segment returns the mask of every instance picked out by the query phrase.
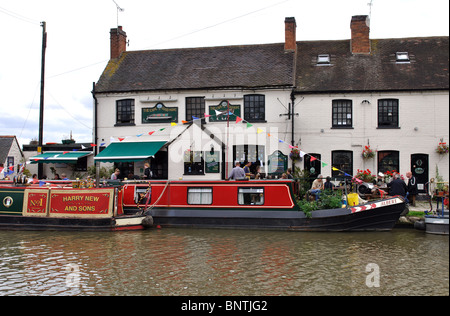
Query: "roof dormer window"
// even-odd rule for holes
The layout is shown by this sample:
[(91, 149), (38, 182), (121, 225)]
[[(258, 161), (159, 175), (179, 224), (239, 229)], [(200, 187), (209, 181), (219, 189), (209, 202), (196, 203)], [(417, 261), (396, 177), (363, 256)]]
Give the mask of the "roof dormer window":
[(330, 59), (330, 55), (328, 54), (319, 54), (317, 58), (317, 64), (320, 65), (330, 65), (331, 61)]
[(399, 63), (409, 63), (410, 61), (409, 53), (407, 52), (397, 52), (396, 55), (396, 62)]

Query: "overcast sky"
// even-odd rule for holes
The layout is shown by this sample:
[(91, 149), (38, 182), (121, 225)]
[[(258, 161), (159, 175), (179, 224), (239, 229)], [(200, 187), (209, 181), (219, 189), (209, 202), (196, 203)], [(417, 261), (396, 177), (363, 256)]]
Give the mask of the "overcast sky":
[[(46, 62), (46, 82), (44, 128), (44, 142), (60, 142), (72, 132), (76, 142), (92, 142), (92, 84), (98, 80), (109, 58), (109, 30), (117, 26), (117, 8), (113, 0), (0, 0), (0, 115), (0, 135), (16, 135), (22, 145), (38, 137), (39, 115), (39, 95), (42, 31), (40, 21), (47, 21), (48, 40)], [(124, 11), (119, 13), (119, 23), (127, 33), (130, 42), (127, 50), (155, 49), (250, 44), (278, 43), (284, 41), (284, 17), (295, 17), (297, 21), (297, 40), (329, 40), (350, 38), (350, 19), (354, 15), (371, 15), (371, 39), (428, 36), (449, 36), (449, 0), (373, 0), (369, 7), (370, 0), (230, 0), (223, 1), (207, 0), (114, 0)]]

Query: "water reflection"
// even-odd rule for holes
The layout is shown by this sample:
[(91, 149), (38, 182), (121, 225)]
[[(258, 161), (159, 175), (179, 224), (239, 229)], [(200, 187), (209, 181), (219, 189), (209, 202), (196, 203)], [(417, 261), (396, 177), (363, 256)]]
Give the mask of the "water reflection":
[[(250, 231), (165, 229), (139, 232), (103, 233), (27, 232), (0, 232), (0, 295), (249, 295), (253, 296), (278, 295), (414, 295), (426, 293), (430, 295), (449, 295), (449, 237), (428, 235), (415, 230), (398, 230), (388, 233), (297, 233)], [(366, 266), (373, 262), (380, 267), (380, 288), (369, 288), (366, 284), (367, 277)], [(71, 272), (76, 272), (79, 283), (71, 287)], [(77, 271), (67, 269), (68, 265), (78, 267)]]

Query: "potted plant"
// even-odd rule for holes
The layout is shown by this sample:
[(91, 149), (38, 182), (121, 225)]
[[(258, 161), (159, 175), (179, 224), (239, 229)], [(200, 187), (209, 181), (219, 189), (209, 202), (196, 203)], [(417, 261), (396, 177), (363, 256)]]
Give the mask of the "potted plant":
[(445, 144), (441, 138), (441, 142), (438, 145), (436, 149), (436, 151), (437, 153), (442, 155), (450, 153), (449, 152), (449, 147), (446, 143)]
[(300, 160), (301, 156), (300, 158), (300, 151), (298, 149), (294, 148), (289, 155), (290, 159), (294, 161)]
[(369, 169), (365, 170), (362, 170), (358, 169), (356, 174), (355, 177), (356, 178), (364, 182), (368, 182), (369, 183), (373, 182), (376, 178), (375, 174), (374, 176)]
[(371, 145), (366, 145), (368, 146), (365, 146), (362, 152), (362, 155), (363, 159), (370, 159), (375, 157), (375, 151), (372, 150), (370, 146)]

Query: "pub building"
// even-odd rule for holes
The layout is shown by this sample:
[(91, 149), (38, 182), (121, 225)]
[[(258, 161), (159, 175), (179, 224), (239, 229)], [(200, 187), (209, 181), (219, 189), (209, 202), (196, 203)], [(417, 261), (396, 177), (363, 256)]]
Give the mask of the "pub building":
[[(95, 163), (119, 168), (124, 176), (131, 172), (142, 177), (145, 163), (149, 161), (154, 179), (170, 179), (215, 180), (226, 179), (236, 161), (252, 163), (252, 171), (259, 165), (262, 176), (276, 178), (293, 165), (308, 170), (312, 178), (322, 174), (340, 180), (344, 174), (354, 175), (358, 169), (369, 169), (375, 174), (396, 170), (403, 174), (411, 170), (418, 180), (419, 192), (424, 192), (424, 184), (435, 175), (436, 165), (440, 174), (449, 174), (448, 160), (435, 151), (438, 143), (449, 139), (448, 36), (387, 39), (371, 39), (369, 16), (352, 16), (349, 29), (350, 39), (327, 41), (297, 41), (297, 24), (295, 18), (285, 18), (285, 41), (281, 43), (135, 51), (126, 51), (127, 34), (121, 26), (110, 30), (111, 50), (110, 61), (94, 86), (94, 143), (104, 145), (95, 148)], [(374, 157), (363, 158), (362, 151), (367, 145), (375, 151)], [(292, 150), (298, 148), (303, 156), (296, 160), (289, 159)]]

